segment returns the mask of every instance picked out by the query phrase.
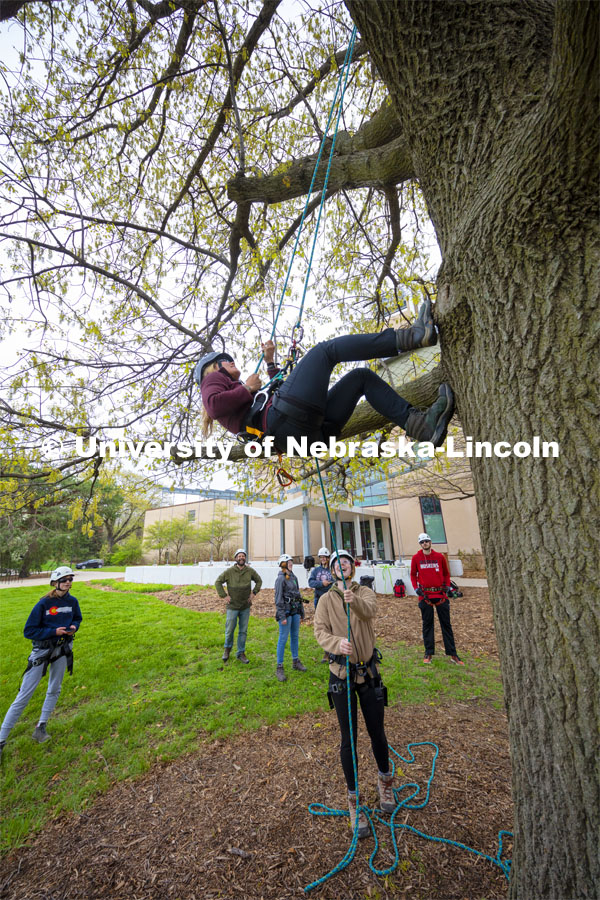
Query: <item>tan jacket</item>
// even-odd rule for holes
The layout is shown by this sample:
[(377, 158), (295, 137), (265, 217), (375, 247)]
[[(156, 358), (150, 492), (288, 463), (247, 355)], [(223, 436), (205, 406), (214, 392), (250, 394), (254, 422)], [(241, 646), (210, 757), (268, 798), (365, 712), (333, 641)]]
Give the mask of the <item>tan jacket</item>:
[[(355, 597), (350, 606), (351, 641), (353, 648), (350, 658), (351, 663), (368, 662), (372, 656), (375, 645), (375, 635), (372, 622), (377, 612), (377, 601), (375, 593), (369, 588), (353, 581), (349, 586)], [(347, 616), (342, 592), (335, 583), (320, 599), (316, 609), (314, 620), (314, 632), (316, 640), (325, 651), (336, 655), (340, 654), (340, 640), (347, 639)], [(346, 664), (331, 663), (330, 671), (339, 678), (346, 678)], [(364, 682), (364, 676), (357, 675), (356, 683)]]

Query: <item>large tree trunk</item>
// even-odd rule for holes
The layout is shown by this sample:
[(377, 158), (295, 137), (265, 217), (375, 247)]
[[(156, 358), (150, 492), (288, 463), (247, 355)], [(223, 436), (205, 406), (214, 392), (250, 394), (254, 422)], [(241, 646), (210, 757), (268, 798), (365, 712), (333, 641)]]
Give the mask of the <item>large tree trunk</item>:
[(534, 435), (560, 443), (559, 459), (475, 459), (472, 467), (497, 629), (510, 730), (515, 810), (515, 844), (510, 893), (517, 900), (597, 898), (600, 887), (598, 836), (600, 830), (598, 784), (598, 536), (599, 532), (598, 397), (595, 392), (598, 358), (597, 111), (598, 5), (581, 2), (556, 5), (542, 2), (476, 3), (346, 0), (390, 93), (410, 146), (417, 175), (435, 225), (443, 255), (438, 308), (444, 365), (457, 394), (458, 411), (466, 434), (477, 440), (531, 441)]

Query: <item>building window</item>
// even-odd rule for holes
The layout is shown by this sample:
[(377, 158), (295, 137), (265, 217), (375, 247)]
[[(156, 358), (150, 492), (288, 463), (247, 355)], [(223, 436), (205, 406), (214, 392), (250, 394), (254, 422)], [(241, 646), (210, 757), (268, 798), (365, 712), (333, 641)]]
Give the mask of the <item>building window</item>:
[(371, 538), (371, 530), (369, 521), (361, 520), (360, 523), (360, 528), (361, 540), (363, 548), (363, 557), (368, 560), (373, 560), (374, 556), (374, 547)]
[(196, 511), (194, 510), (188, 510), (187, 515), (188, 521), (191, 522), (195, 521), (196, 517)]
[(343, 521), (339, 524), (341, 525), (342, 541), (342, 547), (354, 556), (356, 555), (355, 537), (354, 530), (354, 522)]
[(434, 496), (419, 497), (424, 528), (424, 531), (429, 534), (433, 543), (446, 543), (447, 541), (443, 520), (440, 499)]
[(375, 519), (374, 522), (376, 536), (377, 546), (377, 556), (380, 560), (385, 558), (385, 548), (383, 530), (382, 519)]

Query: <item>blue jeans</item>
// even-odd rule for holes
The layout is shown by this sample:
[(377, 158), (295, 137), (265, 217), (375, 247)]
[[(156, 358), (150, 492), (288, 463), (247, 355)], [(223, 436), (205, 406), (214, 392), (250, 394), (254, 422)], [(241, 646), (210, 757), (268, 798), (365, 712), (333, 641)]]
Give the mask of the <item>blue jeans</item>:
[[(32, 697), (42, 678), (43, 666), (39, 665), (32, 668), (24, 674), (19, 691), (13, 703), (7, 712), (0, 730), (0, 740), (6, 740), (12, 729), (16, 724)], [(61, 690), (63, 678), (67, 667), (67, 658), (61, 654), (49, 667), (48, 685), (46, 695), (38, 722), (47, 722), (57, 703)], [(48, 654), (46, 650), (33, 650), (29, 657), (32, 662)]]
[(237, 625), (239, 625), (237, 639), (237, 654), (238, 656), (245, 651), (249, 619), (251, 610), (249, 606), (244, 609), (226, 609), (225, 648), (231, 649), (233, 646), (234, 633)]
[(282, 666), (284, 659), (284, 653), (286, 644), (289, 636), (292, 659), (297, 659), (299, 655), (299, 635), (301, 616), (298, 614), (294, 615), (288, 615), (286, 621), (287, 625), (283, 625), (281, 621), (279, 623), (279, 636), (277, 646), (277, 664)]

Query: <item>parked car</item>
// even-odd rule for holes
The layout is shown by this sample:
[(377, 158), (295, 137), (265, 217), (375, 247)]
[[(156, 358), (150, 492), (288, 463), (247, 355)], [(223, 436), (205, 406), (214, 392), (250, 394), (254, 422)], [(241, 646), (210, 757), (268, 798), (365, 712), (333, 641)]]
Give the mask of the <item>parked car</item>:
[(76, 569), (98, 568), (103, 567), (104, 563), (102, 559), (90, 559), (76, 564)]

